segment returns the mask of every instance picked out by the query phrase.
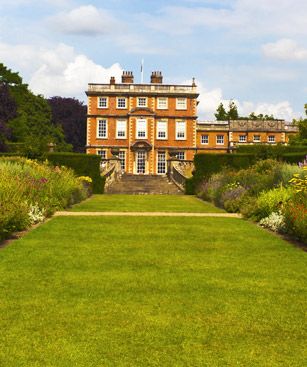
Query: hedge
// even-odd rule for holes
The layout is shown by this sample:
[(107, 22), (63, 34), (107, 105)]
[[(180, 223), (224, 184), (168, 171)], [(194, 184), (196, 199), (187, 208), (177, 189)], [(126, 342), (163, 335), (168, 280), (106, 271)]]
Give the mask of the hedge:
[(286, 162), (292, 164), (298, 164), (299, 162), (303, 162), (307, 154), (306, 149), (305, 152), (300, 152), (286, 153), (282, 155), (281, 159)]
[(241, 169), (246, 168), (253, 164), (256, 160), (256, 156), (253, 154), (245, 154), (237, 153), (233, 154), (225, 153), (221, 154), (207, 153), (202, 154), (196, 154), (194, 157), (194, 162), (195, 170), (192, 178), (186, 180), (185, 190), (187, 194), (194, 194), (196, 186), (205, 178), (209, 178), (213, 174), (220, 171), (225, 166), (237, 169)]
[(283, 145), (279, 144), (275, 145), (261, 144), (257, 144), (253, 145), (239, 145), (236, 150), (237, 153), (254, 154), (257, 158), (266, 159), (270, 158), (277, 159), (282, 158), (284, 154), (293, 153), (303, 153), (307, 154), (307, 146), (301, 146)]
[(93, 184), (93, 193), (103, 193), (105, 180), (100, 174), (100, 163), (101, 159), (98, 155), (75, 153), (47, 153), (45, 158), (53, 164), (61, 166), (65, 166), (69, 167), (73, 169), (77, 175), (82, 176), (88, 176), (92, 178)]

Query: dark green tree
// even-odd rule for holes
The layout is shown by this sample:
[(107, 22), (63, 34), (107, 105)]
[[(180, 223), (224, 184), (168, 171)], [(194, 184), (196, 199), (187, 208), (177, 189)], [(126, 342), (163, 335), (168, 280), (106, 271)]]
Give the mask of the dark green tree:
[(215, 115), (217, 121), (224, 121), (228, 120), (228, 115), (222, 103), (222, 101), (217, 108)]
[(15, 143), (21, 143), (22, 147), (22, 152), (32, 157), (38, 156), (48, 149), (48, 143), (56, 144), (57, 150), (70, 150), (70, 146), (65, 142), (63, 132), (61, 126), (56, 126), (51, 123), (51, 109), (48, 103), (42, 96), (33, 94), (28, 88), (27, 84), (24, 84), (21, 77), (16, 73), (7, 68), (2, 64), (0, 64), (0, 82), (8, 87), (11, 96), (17, 107), (17, 111), (16, 115), (8, 120), (6, 124), (11, 132), (11, 141)]
[(227, 113), (228, 117), (228, 120), (237, 120), (239, 117), (238, 110), (236, 104), (235, 105), (234, 101), (230, 101), (229, 104), (229, 109)]
[[(293, 124), (297, 126), (298, 128), (298, 133), (297, 135), (290, 138), (290, 144), (293, 145), (306, 145), (307, 147), (307, 118), (303, 119), (301, 118), (298, 120), (293, 120)], [(307, 114), (307, 104), (304, 105), (305, 111), (306, 116)]]

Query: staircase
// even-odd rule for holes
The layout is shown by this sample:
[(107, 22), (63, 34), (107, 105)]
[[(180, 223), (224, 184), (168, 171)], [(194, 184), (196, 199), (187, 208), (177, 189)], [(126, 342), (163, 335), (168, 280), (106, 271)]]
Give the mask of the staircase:
[(168, 180), (167, 176), (155, 175), (142, 175), (124, 174), (119, 181), (112, 183), (105, 191), (106, 194), (170, 194), (176, 195), (183, 194), (174, 183)]

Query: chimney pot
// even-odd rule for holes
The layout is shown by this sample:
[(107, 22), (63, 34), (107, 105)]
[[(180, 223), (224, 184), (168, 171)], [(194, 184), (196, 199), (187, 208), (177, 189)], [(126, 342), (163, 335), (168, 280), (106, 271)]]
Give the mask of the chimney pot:
[(122, 78), (122, 83), (124, 83), (133, 84), (134, 80), (133, 72), (131, 71), (123, 71)]
[(115, 84), (115, 77), (113, 76), (111, 76), (110, 80), (110, 84)]
[(162, 84), (163, 80), (163, 76), (161, 71), (153, 71), (151, 75), (151, 83), (154, 84)]

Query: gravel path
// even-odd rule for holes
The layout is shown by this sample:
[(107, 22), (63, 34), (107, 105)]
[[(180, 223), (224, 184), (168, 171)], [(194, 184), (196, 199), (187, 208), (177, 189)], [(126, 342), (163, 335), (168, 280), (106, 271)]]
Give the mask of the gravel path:
[(185, 217), (217, 217), (238, 218), (242, 218), (241, 214), (233, 213), (199, 213), (177, 212), (75, 212), (63, 211), (59, 211), (54, 214), (54, 216), (153, 216), (180, 217), (184, 216)]

